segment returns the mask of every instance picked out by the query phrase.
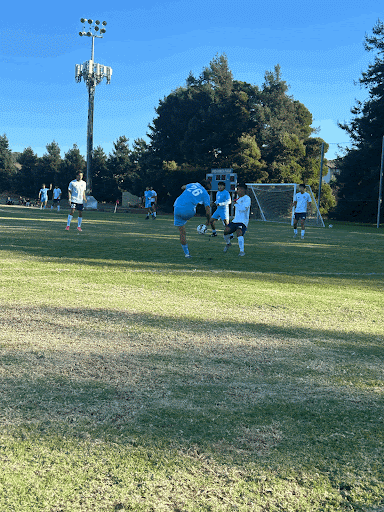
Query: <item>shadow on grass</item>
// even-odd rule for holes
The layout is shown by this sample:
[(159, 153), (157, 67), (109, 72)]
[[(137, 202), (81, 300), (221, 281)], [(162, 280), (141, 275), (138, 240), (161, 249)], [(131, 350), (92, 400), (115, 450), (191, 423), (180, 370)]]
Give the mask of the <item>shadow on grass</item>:
[[(11, 431), (29, 428), (43, 435), (52, 433), (97, 439), (101, 437), (121, 444), (132, 438), (162, 446), (197, 447), (239, 461), (267, 457), (272, 463), (304, 466), (308, 464), (323, 468), (346, 460), (359, 471), (383, 458), (383, 422), (384, 412), (382, 368), (383, 358), (383, 339), (377, 335), (367, 339), (363, 333), (351, 336), (337, 331), (296, 330), (249, 323), (189, 321), (187, 331), (184, 320), (152, 315), (93, 309), (10, 307), (0, 316), (3, 342), (0, 346), (1, 381), (1, 424)], [(373, 380), (371, 386), (361, 387), (362, 376), (370, 375)]]

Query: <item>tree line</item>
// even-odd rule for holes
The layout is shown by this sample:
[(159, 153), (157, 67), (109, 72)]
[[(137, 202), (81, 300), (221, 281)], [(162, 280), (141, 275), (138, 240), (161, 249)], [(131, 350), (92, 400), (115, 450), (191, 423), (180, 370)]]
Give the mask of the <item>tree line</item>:
[[(99, 201), (115, 201), (124, 189), (139, 196), (148, 184), (157, 190), (160, 204), (170, 209), (184, 182), (201, 180), (212, 168), (233, 168), (241, 181), (279, 183), (304, 182), (317, 191), (320, 171), (321, 138), (316, 136), (316, 129), (312, 127), (312, 114), (303, 104), (288, 94), (289, 86), (283, 79), (279, 65), (266, 72), (261, 87), (234, 79), (225, 54), (217, 55), (197, 77), (190, 73), (185, 83), (160, 100), (147, 133), (148, 141), (137, 139), (131, 145), (124, 135), (114, 142), (112, 152), (107, 156), (100, 146), (94, 150), (92, 164), (93, 194)], [(378, 189), (384, 107), (383, 87), (384, 73), (384, 26), (379, 19), (371, 36), (366, 35), (366, 49), (377, 53), (375, 60), (358, 81), (368, 89), (369, 99), (351, 109), (353, 121), (339, 125), (351, 136), (352, 148), (344, 150), (344, 155), (338, 158), (337, 166), (341, 170), (333, 189), (339, 201), (335, 209), (335, 199), (330, 187), (324, 183), (322, 189), (321, 211), (325, 213), (333, 209), (333, 215), (341, 219), (368, 217), (374, 213)], [(86, 163), (75, 144), (61, 159), (60, 149), (55, 141), (47, 145), (47, 152), (39, 158), (30, 147), (16, 155), (9, 152), (7, 137), (3, 135), (0, 139), (0, 187), (24, 195), (34, 196), (43, 182), (57, 184), (64, 191), (78, 169), (85, 169)], [(325, 153), (329, 147), (325, 141)], [(15, 159), (20, 168), (15, 168)]]

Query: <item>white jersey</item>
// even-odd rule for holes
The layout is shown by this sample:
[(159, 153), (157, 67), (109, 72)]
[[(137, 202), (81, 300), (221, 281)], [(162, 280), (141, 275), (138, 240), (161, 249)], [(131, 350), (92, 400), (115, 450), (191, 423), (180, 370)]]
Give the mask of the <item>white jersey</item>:
[(71, 193), (71, 203), (82, 204), (83, 204), (83, 195), (86, 190), (86, 182), (83, 180), (78, 181), (76, 178), (75, 180), (71, 181), (68, 187), (68, 189)]
[(247, 194), (242, 197), (238, 197), (234, 204), (235, 204), (235, 216), (232, 221), (234, 223), (241, 223), (248, 227), (250, 211), (251, 203), (251, 199)]
[(154, 203), (156, 200), (157, 194), (154, 190), (150, 191), (152, 192), (152, 196), (150, 197), (151, 203)]
[(55, 188), (53, 191), (53, 199), (55, 200), (59, 198), (62, 192), (60, 188)]
[(302, 193), (300, 192), (295, 195), (294, 201), (298, 203), (297, 204), (295, 209), (295, 213), (306, 213), (307, 211), (307, 204), (312, 202), (309, 193), (306, 192)]

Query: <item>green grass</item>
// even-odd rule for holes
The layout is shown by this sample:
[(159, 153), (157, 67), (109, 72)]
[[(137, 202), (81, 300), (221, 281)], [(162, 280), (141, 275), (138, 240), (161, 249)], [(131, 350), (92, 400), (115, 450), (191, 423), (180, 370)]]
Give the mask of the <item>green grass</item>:
[(224, 256), (222, 236), (214, 239), (195, 233), (200, 217), (188, 222), (187, 231), (192, 260), (185, 260), (171, 216), (146, 221), (142, 215), (84, 212), (83, 233), (77, 233), (75, 219), (69, 233), (64, 230), (67, 213), (3, 207), (0, 212), (0, 512), (134, 511), (384, 511), (384, 365), (383, 336), (384, 232), (371, 226), (337, 224), (331, 229), (307, 229), (305, 241), (293, 240), (291, 227), (253, 222), (245, 238), (246, 257), (239, 259), (236, 241)]

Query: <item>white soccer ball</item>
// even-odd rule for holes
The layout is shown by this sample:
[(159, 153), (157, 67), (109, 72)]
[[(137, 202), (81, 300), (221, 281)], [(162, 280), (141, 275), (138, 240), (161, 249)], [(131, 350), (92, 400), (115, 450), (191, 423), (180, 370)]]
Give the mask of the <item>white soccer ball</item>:
[(330, 223), (329, 228), (332, 228), (334, 226), (331, 224)]
[(199, 224), (201, 225), (198, 225), (197, 230), (198, 233), (204, 235), (207, 231), (207, 226), (203, 224)]

